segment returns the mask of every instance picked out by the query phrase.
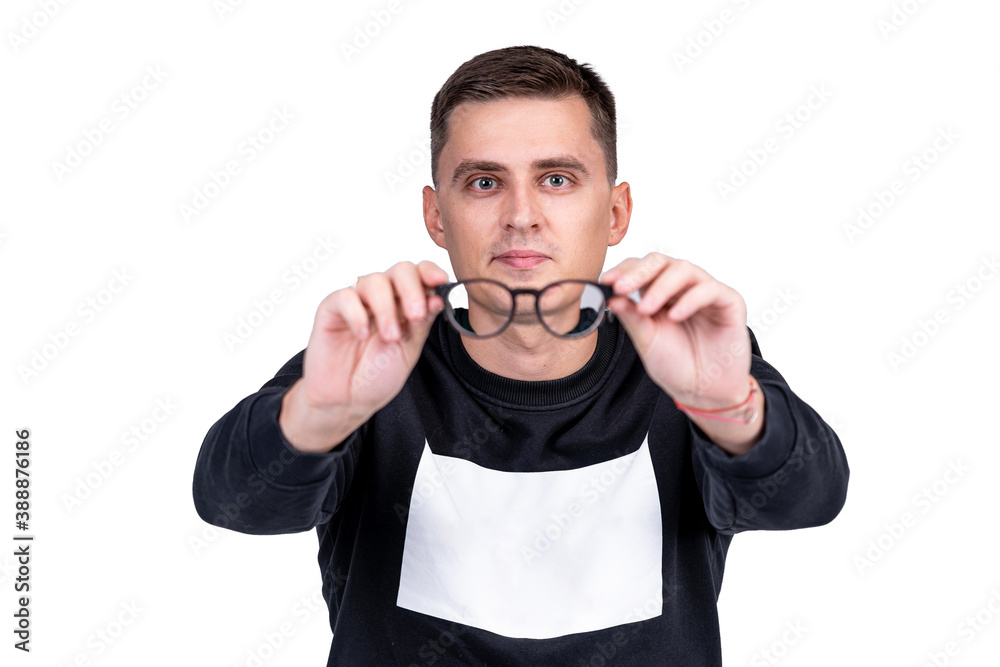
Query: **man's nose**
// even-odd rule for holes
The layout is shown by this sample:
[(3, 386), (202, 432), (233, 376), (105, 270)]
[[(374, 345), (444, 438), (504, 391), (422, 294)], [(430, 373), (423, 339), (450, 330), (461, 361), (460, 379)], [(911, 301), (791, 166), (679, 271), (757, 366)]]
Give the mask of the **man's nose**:
[(507, 228), (520, 231), (540, 226), (544, 221), (537, 190), (529, 184), (515, 183), (510, 186), (505, 199), (500, 221), (501, 225)]

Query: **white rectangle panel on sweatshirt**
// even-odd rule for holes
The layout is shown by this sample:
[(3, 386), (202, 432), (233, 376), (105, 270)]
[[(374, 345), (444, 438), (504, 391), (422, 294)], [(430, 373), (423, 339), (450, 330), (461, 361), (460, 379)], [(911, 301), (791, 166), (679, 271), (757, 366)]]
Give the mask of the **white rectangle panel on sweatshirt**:
[(659, 495), (646, 439), (635, 453), (578, 469), (535, 472), (507, 472), (485, 468), (463, 458), (435, 455), (425, 442), (411, 494), (397, 601), (399, 607), (514, 638), (545, 639), (612, 627), (662, 614), (662, 530)]

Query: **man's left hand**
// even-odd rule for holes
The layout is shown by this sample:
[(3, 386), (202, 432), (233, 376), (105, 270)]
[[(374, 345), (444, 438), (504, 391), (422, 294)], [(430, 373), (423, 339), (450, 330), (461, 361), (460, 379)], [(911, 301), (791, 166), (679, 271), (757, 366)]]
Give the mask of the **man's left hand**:
[[(746, 320), (746, 305), (741, 295), (692, 263), (653, 252), (642, 258), (629, 258), (604, 273), (600, 282), (612, 285), (616, 295), (609, 300), (608, 306), (621, 321), (632, 341), (649, 376), (675, 401), (704, 411), (740, 404), (749, 393), (750, 341)], [(638, 289), (641, 299), (637, 304), (626, 296)]]

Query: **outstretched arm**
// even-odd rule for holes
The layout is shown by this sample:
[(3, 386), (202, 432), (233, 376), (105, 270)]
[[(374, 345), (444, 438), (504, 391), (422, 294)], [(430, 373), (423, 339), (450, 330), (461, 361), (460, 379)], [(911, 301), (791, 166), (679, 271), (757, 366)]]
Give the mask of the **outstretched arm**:
[[(793, 393), (779, 373), (762, 359), (754, 338), (746, 323), (746, 307), (741, 295), (694, 264), (652, 252), (642, 259), (630, 258), (605, 273), (601, 280), (614, 286), (615, 295), (608, 304), (627, 330), (650, 378), (689, 416), (694, 446), (693, 465), (709, 519), (720, 532), (731, 533), (751, 529), (791, 529), (824, 524), (836, 517), (844, 503), (849, 472), (844, 451), (835, 433), (812, 408)], [(638, 290), (642, 297), (637, 304), (624, 295)]]
[(205, 522), (249, 534), (272, 534), (301, 532), (328, 521), (348, 489), (361, 451), (361, 429), (354, 431), (328, 453), (310, 453), (299, 451), (288, 442), (279, 424), (282, 400), (288, 390), (302, 375), (304, 352), (300, 352), (281, 368), (278, 373), (257, 392), (243, 399), (212, 426), (203, 443), (196, 463), (193, 482), (193, 496), (196, 509)]

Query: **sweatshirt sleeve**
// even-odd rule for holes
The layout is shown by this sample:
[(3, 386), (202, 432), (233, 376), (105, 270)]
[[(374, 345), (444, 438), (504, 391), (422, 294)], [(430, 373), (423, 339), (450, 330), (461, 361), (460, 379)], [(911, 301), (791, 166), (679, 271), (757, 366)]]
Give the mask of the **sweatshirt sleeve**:
[(849, 476), (849, 469), (844, 450), (836, 433), (814, 410), (794, 393), (780, 374), (761, 357), (756, 339), (750, 330), (752, 349), (751, 371), (765, 395), (765, 420), (761, 439), (745, 455), (733, 456), (716, 445), (690, 420), (693, 467), (709, 520), (720, 533), (731, 534), (747, 530), (786, 530), (823, 525), (833, 520), (839, 513), (845, 502)]
[(193, 480), (193, 498), (198, 515), (208, 523), (248, 534), (274, 534), (302, 532), (328, 521), (336, 511), (350, 484), (361, 449), (363, 426), (329, 452), (320, 454), (301, 452), (291, 447), (280, 429), (278, 418), (284, 394), (303, 373), (304, 349), (291, 359), (260, 390), (240, 401), (211, 427), (204, 440), (196, 462)]

